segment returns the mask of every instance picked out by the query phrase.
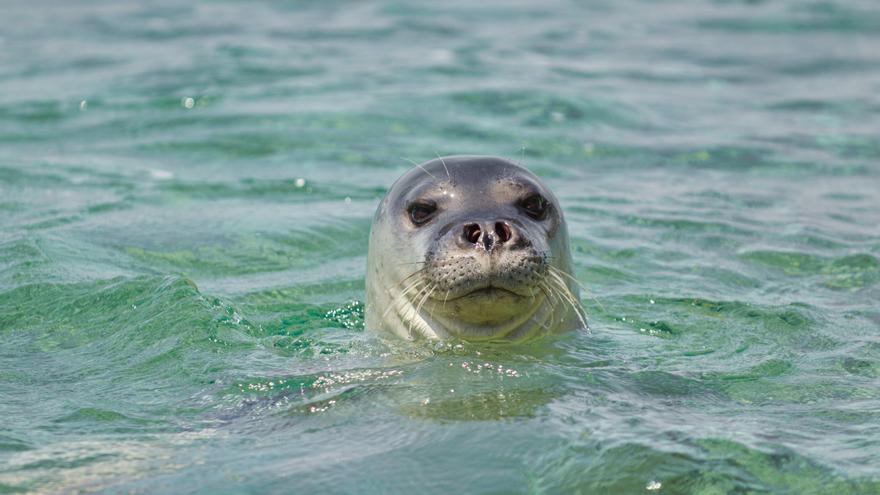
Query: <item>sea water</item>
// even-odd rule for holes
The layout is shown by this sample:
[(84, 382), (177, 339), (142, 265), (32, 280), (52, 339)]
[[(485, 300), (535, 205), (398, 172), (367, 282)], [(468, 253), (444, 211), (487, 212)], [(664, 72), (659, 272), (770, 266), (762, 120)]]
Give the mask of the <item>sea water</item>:
[[(0, 492), (249, 493), (834, 493), (880, 493), (880, 10), (876, 1), (646, 1), (438, 2), (252, 1), (146, 2), (7, 0), (0, 15)], [(414, 162), (448, 154), (493, 154), (520, 162), (542, 177), (560, 198), (569, 228), (575, 272), (591, 329), (527, 345), (410, 344), (384, 339), (362, 325), (367, 242), (373, 209), (392, 182)]]

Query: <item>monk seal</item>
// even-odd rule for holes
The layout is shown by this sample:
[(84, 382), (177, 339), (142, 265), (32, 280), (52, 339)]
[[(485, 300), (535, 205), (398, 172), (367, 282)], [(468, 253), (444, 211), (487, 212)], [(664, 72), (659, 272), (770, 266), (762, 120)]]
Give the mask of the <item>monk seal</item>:
[(561, 208), (551, 191), (531, 172), (507, 160), (488, 156), (449, 156), (430, 160), (408, 171), (395, 182), (376, 210), (370, 234), (366, 281), (366, 328), (387, 331), (409, 340), (461, 339), (468, 341), (516, 341), (587, 326), (578, 295), (578, 283), (571, 275), (571, 262), (566, 225)]

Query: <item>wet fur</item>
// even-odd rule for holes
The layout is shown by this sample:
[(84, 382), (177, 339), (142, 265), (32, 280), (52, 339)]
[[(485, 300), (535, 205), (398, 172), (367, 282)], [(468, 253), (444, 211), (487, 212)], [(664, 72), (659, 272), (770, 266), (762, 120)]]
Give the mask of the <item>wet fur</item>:
[[(578, 297), (578, 284), (570, 274), (570, 257), (565, 222), (557, 200), (541, 181), (527, 170), (503, 159), (491, 157), (456, 156), (440, 158), (418, 165), (400, 178), (379, 205), (372, 225), (368, 258), (366, 324), (369, 329), (391, 332), (405, 339), (521, 340), (587, 325)], [(487, 253), (462, 243), (458, 237), (461, 226), (471, 221), (490, 221), (508, 222), (512, 229), (511, 237), (504, 246)], [(437, 218), (427, 225), (414, 226), (407, 216), (407, 204), (426, 197), (439, 203)], [(526, 217), (517, 208), (517, 200), (532, 192), (538, 192), (548, 200), (550, 210), (546, 220), (538, 221)]]

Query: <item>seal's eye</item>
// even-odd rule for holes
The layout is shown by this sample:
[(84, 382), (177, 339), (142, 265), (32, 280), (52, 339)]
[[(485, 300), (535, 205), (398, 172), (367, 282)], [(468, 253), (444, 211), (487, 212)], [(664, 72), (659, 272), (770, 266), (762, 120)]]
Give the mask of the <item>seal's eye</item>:
[(430, 202), (416, 202), (409, 205), (408, 210), (411, 221), (417, 226), (427, 223), (433, 216), (437, 209), (436, 203)]
[(542, 220), (545, 218), (548, 208), (548, 202), (544, 197), (538, 194), (534, 194), (521, 201), (520, 206), (527, 215), (537, 220)]

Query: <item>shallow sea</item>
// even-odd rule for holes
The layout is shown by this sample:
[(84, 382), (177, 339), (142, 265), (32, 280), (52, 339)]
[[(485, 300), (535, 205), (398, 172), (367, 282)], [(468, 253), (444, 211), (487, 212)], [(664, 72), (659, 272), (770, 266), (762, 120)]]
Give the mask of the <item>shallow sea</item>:
[[(834, 493), (880, 494), (880, 5), (875, 1), (723, 1), (363, 2), (153, 1), (147, 2), (7, 0), (0, 23), (0, 492), (251, 493)], [(563, 203), (591, 330), (528, 345), (406, 344), (384, 340), (363, 326), (364, 274), (370, 219), (378, 200), (410, 163), (458, 153), (502, 155), (523, 163), (545, 179)]]

